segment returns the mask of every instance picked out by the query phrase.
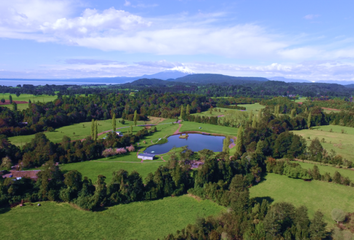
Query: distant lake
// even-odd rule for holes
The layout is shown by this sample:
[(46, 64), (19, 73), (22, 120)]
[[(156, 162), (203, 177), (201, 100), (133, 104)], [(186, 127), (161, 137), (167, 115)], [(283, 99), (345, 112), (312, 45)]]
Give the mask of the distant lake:
[(174, 135), (167, 138), (168, 142), (163, 144), (159, 144), (148, 147), (144, 152), (146, 153), (161, 154), (169, 152), (173, 147), (180, 147), (187, 146), (191, 150), (196, 152), (204, 149), (208, 149), (217, 152), (221, 152), (223, 147), (223, 140), (226, 138), (223, 136), (217, 136), (198, 134), (188, 134), (189, 137), (185, 139), (180, 139), (179, 136), (181, 135)]

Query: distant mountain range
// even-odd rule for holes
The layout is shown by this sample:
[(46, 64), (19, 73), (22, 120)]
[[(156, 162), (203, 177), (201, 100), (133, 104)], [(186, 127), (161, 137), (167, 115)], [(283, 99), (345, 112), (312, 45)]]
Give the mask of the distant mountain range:
[[(240, 85), (250, 83), (258, 83), (265, 82), (270, 80), (275, 81), (280, 81), (288, 83), (292, 82), (297, 83), (315, 83), (312, 81), (301, 79), (293, 79), (276, 76), (276, 77), (265, 78), (261, 77), (237, 77), (218, 74), (199, 74), (177, 70), (169, 70), (154, 74), (131, 77), (109, 77), (87, 78), (65, 79), (18, 79), (0, 78), (0, 85), (11, 86), (15, 86), (19, 84), (23, 84), (44, 85), (48, 84), (65, 85), (91, 85), (114, 84), (123, 84), (130, 83), (133, 85), (145, 86), (157, 85), (161, 86), (163, 85), (167, 86), (176, 85), (177, 83), (184, 84), (194, 84), (198, 85), (205, 84), (219, 84)], [(317, 83), (327, 83), (338, 84), (353, 88), (354, 86), (354, 81), (345, 81), (323, 80), (314, 82)], [(147, 81), (148, 78), (154, 81)], [(138, 82), (134, 83), (132, 82), (139, 80)]]

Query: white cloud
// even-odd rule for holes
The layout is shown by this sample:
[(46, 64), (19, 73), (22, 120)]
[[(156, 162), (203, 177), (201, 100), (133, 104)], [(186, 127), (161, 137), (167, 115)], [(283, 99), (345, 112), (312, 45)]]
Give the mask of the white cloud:
[(315, 14), (309, 14), (303, 17), (303, 18), (307, 20), (312, 20), (319, 17), (321, 15)]
[(111, 8), (105, 10), (101, 13), (94, 9), (85, 9), (81, 17), (73, 18), (70, 19), (64, 18), (59, 19), (54, 22), (46, 22), (41, 26), (41, 30), (46, 33), (51, 33), (55, 34), (58, 38), (65, 38), (71, 42), (73, 42), (72, 37), (82, 38), (87, 36), (92, 37), (92, 36), (97, 37), (108, 34), (109, 35), (116, 34), (122, 31), (130, 31), (142, 27), (148, 27), (150, 24), (150, 22), (143, 20), (143, 18), (139, 16), (131, 14), (123, 10), (116, 10), (115, 8)]
[(131, 4), (131, 2), (126, 0), (125, 1), (124, 6), (130, 6)]

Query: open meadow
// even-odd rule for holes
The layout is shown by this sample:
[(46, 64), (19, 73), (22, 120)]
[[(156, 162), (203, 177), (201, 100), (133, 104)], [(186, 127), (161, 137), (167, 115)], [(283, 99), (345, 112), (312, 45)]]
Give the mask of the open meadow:
[(203, 217), (220, 214), (226, 209), (208, 200), (198, 201), (191, 197), (187, 196), (181, 196), (179, 197), (170, 197), (154, 201), (138, 202), (110, 207), (102, 211), (96, 212), (85, 211), (77, 209), (66, 203), (42, 202), (40, 207), (37, 207), (35, 203), (32, 206), (27, 202), (23, 208), (18, 206), (12, 209), (0, 209), (0, 231), (3, 239), (11, 240), (24, 239), (100, 239), (153, 239), (162, 238), (170, 233), (174, 233), (190, 224), (194, 224), (198, 217)]
[[(332, 149), (338, 154), (347, 159), (353, 162), (354, 158), (354, 128), (347, 127), (341, 126), (329, 125), (324, 126), (320, 126), (314, 127), (310, 130), (306, 129), (305, 130), (293, 131), (292, 132), (305, 138), (308, 146), (311, 144), (311, 140), (315, 139), (316, 137), (320, 140), (322, 145), (328, 152)], [(324, 143), (322, 142), (324, 138)]]
[(347, 212), (352, 212), (354, 208), (354, 188), (337, 184), (318, 181), (307, 182), (300, 179), (291, 179), (286, 176), (269, 173), (265, 178), (266, 180), (255, 186), (250, 189), (250, 194), (252, 198), (258, 197), (260, 198), (265, 197), (269, 197), (273, 199), (273, 203), (280, 202), (288, 202), (293, 204), (297, 207), (304, 205), (308, 208), (309, 216), (312, 218), (315, 212), (319, 209), (324, 213), (325, 221), (330, 224), (329, 227), (332, 227), (335, 223), (331, 217), (331, 213), (332, 209), (337, 208), (341, 209)]

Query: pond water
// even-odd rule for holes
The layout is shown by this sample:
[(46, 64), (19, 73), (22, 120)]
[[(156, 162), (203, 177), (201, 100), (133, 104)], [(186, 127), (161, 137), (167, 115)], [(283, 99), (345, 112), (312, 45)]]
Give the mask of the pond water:
[(145, 153), (160, 154), (166, 153), (170, 151), (174, 147), (180, 147), (187, 146), (189, 150), (195, 151), (199, 151), (204, 149), (208, 149), (217, 152), (221, 152), (223, 147), (223, 140), (226, 138), (223, 136), (215, 136), (199, 134), (188, 134), (189, 137), (184, 139), (179, 138), (180, 135), (174, 135), (167, 138), (168, 142), (163, 144), (159, 144), (149, 147), (144, 151)]

